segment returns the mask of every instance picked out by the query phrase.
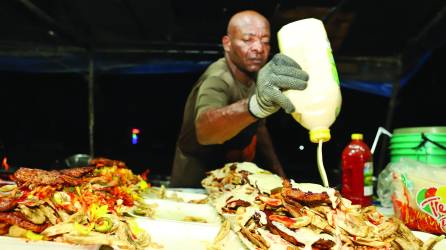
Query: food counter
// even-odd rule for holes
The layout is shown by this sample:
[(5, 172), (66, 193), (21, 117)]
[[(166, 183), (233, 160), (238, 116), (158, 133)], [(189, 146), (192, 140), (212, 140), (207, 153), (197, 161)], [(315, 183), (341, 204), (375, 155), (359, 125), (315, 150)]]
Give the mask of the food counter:
[[(12, 176), (15, 183), (1, 186), (0, 225), (5, 229), (0, 237), (0, 244), (8, 249), (134, 249), (235, 249), (341, 249), (365, 248), (375, 249), (446, 249), (446, 241), (440, 236), (411, 231), (395, 218), (387, 217), (375, 207), (363, 208), (353, 205), (335, 190), (314, 184), (300, 183), (282, 179), (250, 163), (229, 163), (220, 169), (212, 171), (202, 182), (204, 189), (170, 189), (153, 187), (118, 162), (102, 159), (91, 166), (59, 171), (50, 171), (27, 169), (20, 169)], [(37, 221), (35, 214), (43, 213), (43, 221)]]

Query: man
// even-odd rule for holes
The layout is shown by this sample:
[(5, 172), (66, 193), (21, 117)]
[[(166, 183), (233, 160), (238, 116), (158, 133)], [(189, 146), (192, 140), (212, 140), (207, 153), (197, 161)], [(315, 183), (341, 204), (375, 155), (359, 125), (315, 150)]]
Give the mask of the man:
[(289, 57), (281, 54), (275, 55), (267, 65), (270, 49), (270, 26), (268, 20), (260, 14), (254, 11), (243, 11), (236, 14), (230, 19), (227, 29), (227, 34), (222, 39), (225, 56), (209, 66), (193, 87), (187, 99), (184, 112), (182, 127), (177, 143), (171, 178), (171, 187), (199, 187), (207, 171), (221, 167), (226, 163), (231, 162), (254, 161), (256, 149), (267, 159), (267, 165), (260, 166), (265, 168), (269, 167), (274, 173), (286, 177), (283, 169), (273, 148), (272, 143), (263, 118), (267, 117), (282, 108), (288, 113), (294, 112), (294, 107), (289, 100), (282, 94), (281, 90), (290, 89), (301, 90), (305, 88), (308, 75), (300, 69), (299, 65)]

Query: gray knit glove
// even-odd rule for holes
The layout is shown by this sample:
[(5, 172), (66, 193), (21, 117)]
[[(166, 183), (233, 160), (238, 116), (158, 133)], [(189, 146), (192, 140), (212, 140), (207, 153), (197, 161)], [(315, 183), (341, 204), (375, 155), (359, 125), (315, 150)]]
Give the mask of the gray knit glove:
[(255, 94), (252, 95), (249, 100), (248, 108), (252, 115), (258, 118), (263, 118), (268, 116), (283, 108), (288, 113), (292, 113), (295, 109), (295, 108), (291, 101), (281, 92), (289, 89), (302, 90), (306, 88), (309, 75), (301, 69), (299, 65), (291, 58), (283, 54), (276, 54), (259, 72), (257, 80)]

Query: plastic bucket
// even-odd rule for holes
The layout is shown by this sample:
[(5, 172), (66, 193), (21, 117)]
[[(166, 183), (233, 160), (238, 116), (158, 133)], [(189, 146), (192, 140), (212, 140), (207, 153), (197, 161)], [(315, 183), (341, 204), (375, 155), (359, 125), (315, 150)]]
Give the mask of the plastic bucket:
[(446, 165), (446, 127), (414, 127), (410, 128), (401, 128), (395, 129), (390, 141), (390, 162), (398, 162), (402, 158), (409, 158), (428, 164), (442, 166)]

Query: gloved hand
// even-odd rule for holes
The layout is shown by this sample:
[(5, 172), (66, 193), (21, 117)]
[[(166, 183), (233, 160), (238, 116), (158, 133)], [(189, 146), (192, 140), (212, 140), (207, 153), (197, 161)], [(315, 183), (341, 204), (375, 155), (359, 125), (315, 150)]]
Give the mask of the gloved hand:
[(249, 100), (248, 107), (249, 111), (257, 118), (264, 118), (276, 112), (279, 108), (283, 108), (288, 113), (294, 112), (295, 108), (291, 101), (281, 92), (289, 89), (302, 90), (306, 88), (309, 75), (301, 69), (299, 65), (291, 58), (283, 54), (278, 53), (273, 57), (271, 61), (266, 64), (259, 72), (257, 80), (255, 94), (252, 95)]

